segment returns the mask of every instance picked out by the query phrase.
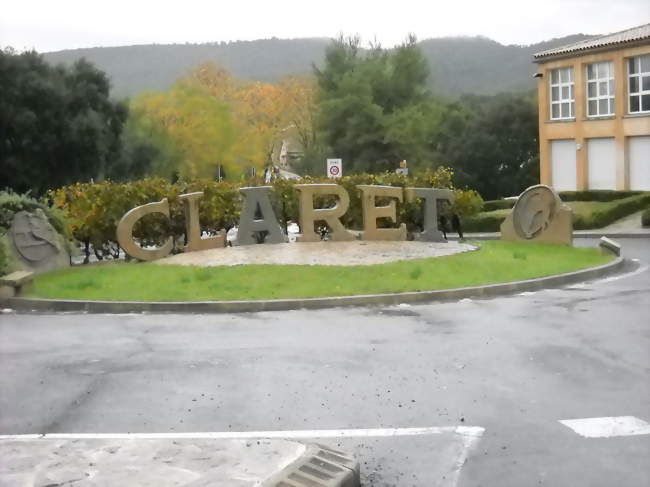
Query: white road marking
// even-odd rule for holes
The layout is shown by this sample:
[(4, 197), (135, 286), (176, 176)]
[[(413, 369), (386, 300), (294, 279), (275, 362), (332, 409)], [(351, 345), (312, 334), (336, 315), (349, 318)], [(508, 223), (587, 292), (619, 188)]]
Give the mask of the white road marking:
[(575, 289), (587, 287), (585, 282), (580, 282), (582, 283), (577, 283), (573, 285), (565, 287), (567, 288), (565, 289)]
[(603, 417), (561, 420), (559, 422), (571, 429), (581, 436), (589, 438), (604, 438), (650, 434), (650, 424), (634, 416), (620, 416), (618, 417)]
[(36, 439), (261, 439), (279, 438), (286, 439), (330, 438), (359, 437), (386, 437), (431, 435), (449, 433), (455, 433), (475, 441), (481, 438), (485, 428), (474, 426), (448, 426), (444, 427), (396, 428), (372, 429), (315, 430), (275, 431), (225, 432), (154, 433), (59, 433), (12, 435), (0, 435), (0, 439), (18, 440), (25, 439), (29, 440)]
[(481, 439), (485, 429), (477, 426), (445, 426), (443, 427), (356, 429), (328, 430), (269, 431), (237, 432), (205, 432), (183, 433), (74, 433), (66, 434), (62, 433), (42, 434), (8, 435), (0, 435), (0, 440), (27, 440), (36, 441), (45, 439), (66, 440), (91, 439), (260, 439), (295, 439), (336, 438), (416, 436), (447, 434), (453, 434), (456, 442), (460, 439), (461, 444), (450, 461), (447, 479), (444, 484), (447, 487), (457, 487), (461, 469), (465, 464), (471, 452)]
[(634, 271), (627, 273), (613, 276), (594, 281), (598, 283), (605, 283), (615, 281), (621, 279), (632, 277), (647, 271), (650, 267), (647, 265), (645, 265)]
[[(456, 431), (463, 436), (463, 448), (457, 459), (450, 477), (451, 486), (456, 486), (459, 480), (460, 472), (467, 460), (471, 451), (476, 447), (484, 431), (484, 428), (476, 427), (467, 427), (469, 431), (463, 432)], [(461, 426), (457, 429), (463, 428)]]

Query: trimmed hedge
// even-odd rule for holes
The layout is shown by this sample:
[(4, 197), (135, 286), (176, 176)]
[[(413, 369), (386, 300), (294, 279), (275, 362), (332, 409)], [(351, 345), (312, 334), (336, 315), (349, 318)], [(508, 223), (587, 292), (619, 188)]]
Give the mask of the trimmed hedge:
[(649, 208), (648, 208), (642, 213), (641, 218), (642, 226), (645, 227), (650, 227), (650, 206)]
[[(579, 201), (590, 201), (607, 202), (642, 194), (642, 191), (626, 191), (604, 190), (590, 190), (586, 191), (565, 191), (558, 193), (563, 202)], [(488, 212), (503, 209), (509, 209), (514, 207), (516, 199), (502, 199), (498, 200), (489, 200), (484, 202), (482, 212)]]
[(508, 209), (513, 208), (517, 200), (515, 199), (509, 199), (507, 200), (504, 199), (500, 200), (494, 200), (484, 201), (482, 211), (485, 212), (489, 212), (497, 210)]
[[(569, 206), (575, 202), (575, 206), (583, 211), (574, 211), (573, 220), (573, 230), (599, 229), (608, 225), (617, 220), (642, 209), (650, 204), (650, 193), (635, 192), (633, 196), (606, 201), (599, 201), (593, 202), (593, 211), (580, 203), (589, 203), (580, 199), (569, 202)], [(499, 232), (501, 224), (511, 210), (500, 209), (491, 211), (485, 211), (464, 219), (462, 228), (467, 232)], [(620, 195), (627, 192), (616, 192)]]
[(575, 230), (602, 228), (630, 214), (640, 210), (650, 205), (650, 193), (643, 193), (632, 196), (603, 203), (597, 210), (587, 214), (574, 213), (573, 224)]
[(512, 210), (508, 209), (493, 210), (495, 211), (482, 212), (472, 216), (464, 218), (462, 224), (464, 232), (480, 232), (484, 233), (495, 232), (499, 232), (501, 224)]
[(628, 191), (606, 190), (587, 190), (583, 191), (565, 191), (558, 193), (563, 202), (579, 201), (587, 201), (608, 202), (642, 194), (642, 191)]
[[(241, 202), (239, 187), (265, 185), (258, 177), (239, 184), (206, 180), (172, 183), (162, 179), (146, 179), (125, 183), (116, 183), (109, 181), (93, 184), (79, 183), (51, 191), (47, 195), (67, 216), (71, 233), (85, 248), (87, 261), (91, 247), (100, 261), (105, 257), (119, 258), (120, 250), (115, 233), (118, 222), (127, 211), (139, 205), (168, 198), (170, 206), (170, 218), (155, 214), (145, 216), (135, 226), (134, 235), (142, 245), (160, 245), (170, 235), (174, 236), (174, 250), (179, 252), (184, 243), (185, 231), (185, 220), (179, 194), (201, 191), (205, 194), (200, 202), (199, 213), (202, 230), (212, 235), (222, 229), (229, 229), (238, 224)], [(352, 229), (362, 229), (361, 198), (356, 186), (361, 184), (447, 188), (452, 188), (452, 173), (450, 169), (440, 168), (434, 172), (429, 172), (417, 177), (407, 177), (393, 173), (351, 175), (335, 181), (347, 190), (350, 197), (350, 207), (341, 220), (345, 227)], [(272, 182), (271, 201), (279, 221), (285, 228), (289, 221), (298, 222), (298, 194), (294, 184), (333, 183), (329, 178), (304, 178), (300, 180), (277, 179)], [(455, 212), (462, 216), (477, 213), (484, 203), (477, 192), (469, 190), (456, 190)], [(421, 227), (423, 218), (421, 205), (407, 202), (398, 205), (398, 223), (405, 222), (410, 232)], [(317, 198), (316, 206), (329, 206), (335, 202), (333, 197)], [(378, 205), (386, 204), (378, 197)]]

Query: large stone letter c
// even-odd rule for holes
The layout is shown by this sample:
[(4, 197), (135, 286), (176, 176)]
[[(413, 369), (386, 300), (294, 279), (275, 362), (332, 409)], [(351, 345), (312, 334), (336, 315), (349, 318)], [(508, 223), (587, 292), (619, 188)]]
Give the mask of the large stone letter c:
[(119, 223), (116, 231), (118, 243), (128, 255), (138, 260), (147, 261), (158, 259), (166, 256), (171, 252), (173, 245), (173, 240), (170, 236), (161, 248), (153, 249), (144, 249), (134, 242), (132, 233), (135, 223), (144, 216), (151, 213), (162, 213), (169, 218), (170, 214), (168, 200), (165, 198), (159, 202), (150, 203), (136, 207), (127, 212), (122, 218)]

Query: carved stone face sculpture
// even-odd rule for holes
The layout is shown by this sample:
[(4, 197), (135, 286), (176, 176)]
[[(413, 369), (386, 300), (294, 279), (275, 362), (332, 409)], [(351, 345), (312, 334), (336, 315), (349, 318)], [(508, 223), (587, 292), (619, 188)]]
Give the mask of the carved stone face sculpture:
[(54, 256), (59, 252), (56, 243), (56, 233), (47, 220), (36, 214), (20, 211), (14, 217), (11, 228), (11, 235), (16, 249), (23, 258), (33, 263), (37, 263)]
[(527, 240), (533, 239), (547, 228), (550, 224), (555, 216), (557, 205), (557, 197), (550, 188), (541, 185), (532, 187), (525, 191), (519, 198), (513, 210), (513, 222), (515, 231), (520, 238)]

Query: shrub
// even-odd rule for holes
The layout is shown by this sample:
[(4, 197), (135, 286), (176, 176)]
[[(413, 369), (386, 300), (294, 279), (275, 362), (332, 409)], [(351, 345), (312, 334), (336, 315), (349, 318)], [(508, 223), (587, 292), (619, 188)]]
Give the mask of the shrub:
[(484, 203), (479, 193), (473, 190), (455, 190), (455, 199), (453, 211), (462, 217), (467, 217), (479, 213), (484, 204)]
[(500, 225), (511, 211), (510, 209), (502, 209), (486, 212), (482, 212), (464, 219), (463, 222), (463, 230), (466, 232), (496, 232), (500, 231)]
[[(582, 201), (607, 202), (618, 200), (642, 194), (642, 191), (626, 191), (604, 190), (589, 190), (585, 191), (564, 191), (559, 193), (561, 200), (565, 202)], [(485, 201), (482, 210), (484, 212), (513, 208), (517, 199), (502, 199), (500, 200), (493, 200)]]
[(137, 223), (133, 232), (143, 245), (160, 245), (170, 234), (176, 237), (174, 248), (178, 249), (185, 242), (176, 242), (178, 238), (184, 235), (185, 227), (185, 219), (178, 195), (191, 192), (204, 191), (204, 196), (199, 207), (200, 220), (204, 231), (214, 234), (222, 228), (229, 229), (233, 227), (239, 216), (239, 190), (231, 183), (200, 180), (189, 183), (181, 182), (172, 184), (161, 178), (151, 178), (121, 184), (108, 181), (93, 184), (79, 183), (61, 188), (48, 193), (54, 204), (65, 212), (69, 220), (69, 231), (84, 246), (87, 260), (92, 247), (98, 259), (110, 256), (117, 258), (120, 250), (116, 236), (117, 225), (124, 214), (134, 207), (167, 198), (170, 205), (170, 220), (159, 214), (148, 215)]
[(595, 211), (587, 213), (574, 213), (573, 221), (574, 229), (592, 229), (601, 228), (610, 224), (619, 219), (644, 208), (650, 205), (650, 193), (637, 193), (636, 195), (603, 203)]
[(515, 199), (510, 199), (506, 200), (490, 200), (483, 203), (482, 211), (486, 212), (504, 209), (509, 209), (513, 208), (517, 200)]
[[(174, 238), (174, 251), (179, 251), (184, 242), (185, 220), (179, 194), (201, 191), (205, 194), (199, 205), (199, 213), (202, 230), (212, 235), (222, 229), (228, 230), (238, 223), (241, 203), (239, 187), (265, 184), (260, 178), (251, 178), (239, 184), (207, 180), (181, 181), (173, 184), (158, 178), (149, 178), (127, 183), (104, 182), (92, 184), (78, 183), (48, 192), (48, 196), (57, 208), (68, 217), (67, 229), (85, 248), (87, 262), (92, 248), (99, 260), (108, 257), (119, 258), (120, 250), (116, 236), (116, 227), (123, 215), (129, 210), (137, 206), (167, 198), (170, 205), (170, 219), (154, 214), (143, 217), (134, 228), (134, 236), (144, 245), (160, 245), (171, 234)], [(375, 174), (360, 174), (348, 176), (335, 181), (347, 190), (350, 197), (350, 207), (341, 220), (345, 227), (352, 229), (361, 229), (363, 224), (360, 192), (355, 186), (362, 184), (447, 188), (452, 189), (452, 171), (443, 167), (416, 177), (409, 177), (393, 173)], [(286, 227), (289, 221), (298, 222), (298, 194), (294, 184), (323, 183), (332, 183), (332, 179), (307, 177), (300, 180), (278, 179), (272, 182), (271, 202), (279, 222)], [(484, 203), (477, 192), (469, 190), (456, 190), (456, 201), (453, 210), (463, 217), (471, 215), (479, 211)], [(404, 222), (411, 231), (422, 226), (422, 208), (418, 202), (398, 204), (397, 222)], [(334, 198), (326, 196), (317, 201), (317, 205), (326, 206), (334, 204)], [(380, 221), (379, 226), (388, 224)], [(383, 204), (380, 197), (378, 204)]]
[(19, 194), (7, 189), (6, 191), (0, 191), (0, 233), (5, 233), (11, 226), (13, 220), (14, 214), (23, 211), (33, 212), (37, 209), (41, 209), (44, 213), (55, 230), (65, 236), (70, 235), (66, 233), (66, 223), (64, 214), (60, 211), (50, 206), (44, 202), (31, 197), (28, 193), (24, 194)]
[[(575, 200), (574, 206), (583, 205), (578, 212), (574, 207), (573, 222), (573, 228), (577, 230), (602, 228), (625, 216), (640, 210), (650, 204), (650, 193), (644, 193), (634, 192), (637, 194), (616, 200), (594, 202), (592, 206), (586, 202)], [(484, 211), (464, 220), (464, 231), (469, 232), (499, 232), (501, 224), (511, 210), (503, 210)]]
[(650, 206), (643, 211), (643, 212), (641, 216), (641, 220), (643, 228), (644, 227), (650, 227)]
[(642, 194), (640, 191), (627, 191), (605, 190), (587, 190), (583, 191), (565, 191), (558, 193), (563, 202), (579, 201), (589, 201), (608, 202)]

